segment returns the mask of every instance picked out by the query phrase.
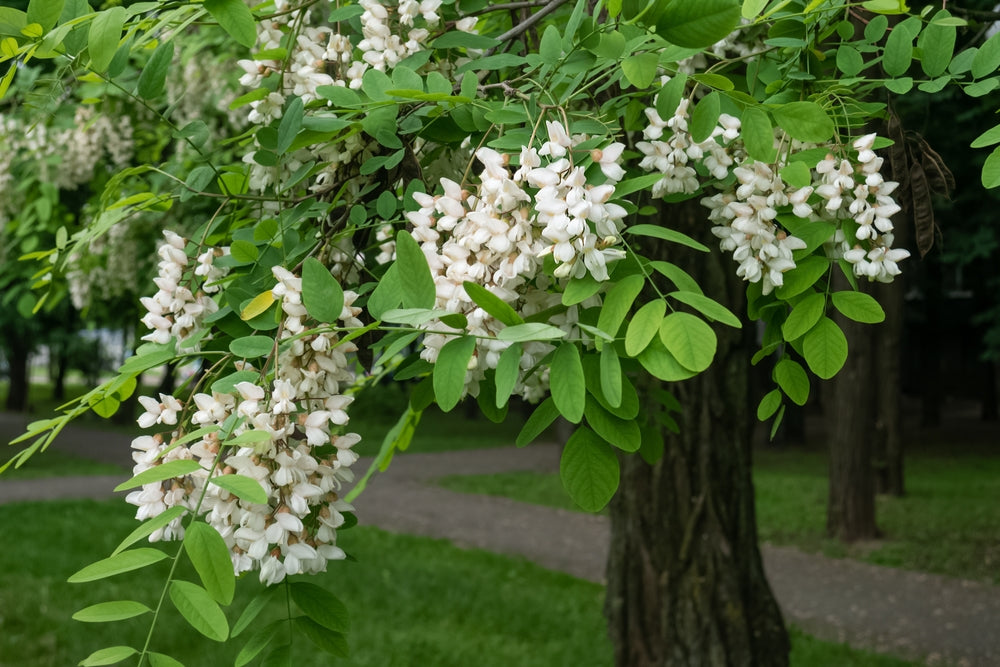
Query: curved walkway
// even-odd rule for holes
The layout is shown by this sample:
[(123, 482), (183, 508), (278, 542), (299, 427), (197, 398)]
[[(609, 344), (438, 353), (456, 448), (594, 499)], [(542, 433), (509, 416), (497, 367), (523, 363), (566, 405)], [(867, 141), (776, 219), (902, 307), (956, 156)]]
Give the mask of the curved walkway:
[[(802, 553), (794, 548), (762, 546), (767, 574), (787, 619), (815, 636), (911, 658), (925, 658), (929, 664), (981, 667), (1000, 665), (1000, 587)], [(396, 456), (389, 470), (370, 483), (359, 503), (363, 521), (391, 531), (449, 539), (460, 545), (525, 557), (546, 567), (598, 582), (602, 582), (610, 533), (607, 518), (522, 503), (505, 498), (457, 493), (433, 485), (433, 480), (446, 475), (481, 474), (520, 470), (558, 471), (559, 448), (550, 444), (519, 450), (511, 448)], [(0, 475), (0, 503), (61, 498), (102, 498), (112, 496), (110, 489), (128, 476), (6, 480)], [(96, 460), (128, 466), (130, 437), (122, 434), (68, 427), (52, 447)], [(0, 414), (0, 436), (7, 436), (24, 424), (15, 417)], [(368, 462), (362, 459), (357, 468), (363, 470)]]

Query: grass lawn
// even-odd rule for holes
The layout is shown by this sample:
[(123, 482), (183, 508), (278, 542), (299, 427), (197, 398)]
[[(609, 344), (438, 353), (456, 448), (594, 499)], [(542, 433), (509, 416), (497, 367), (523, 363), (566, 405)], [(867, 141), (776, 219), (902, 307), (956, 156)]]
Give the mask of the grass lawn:
[[(377, 667), (422, 665), (447, 666), (606, 666), (612, 661), (601, 610), (603, 591), (600, 586), (540, 568), (525, 561), (476, 550), (462, 550), (444, 541), (390, 534), (373, 528), (359, 527), (341, 533), (340, 543), (358, 562), (335, 563), (317, 582), (335, 591), (351, 610), (350, 658), (340, 664)], [(166, 569), (164, 563), (99, 582), (71, 585), (64, 580), (82, 565), (107, 555), (134, 526), (131, 508), (117, 500), (7, 504), (0, 513), (0, 530), (5, 542), (19, 547), (0, 551), (0, 664), (4, 667), (60, 667), (76, 663), (95, 649), (112, 644), (140, 645), (150, 616), (109, 624), (81, 624), (69, 619), (76, 609), (108, 599), (135, 599), (154, 607)], [(188, 629), (169, 605), (153, 644), (191, 666), (231, 664), (242, 641), (228, 647), (214, 643)], [(793, 665), (804, 667), (905, 667), (911, 663), (851, 650), (845, 646), (821, 642), (793, 630)], [(328, 656), (316, 653), (305, 640), (296, 645), (296, 667), (331, 664)], [(231, 624), (260, 586), (251, 579), (227, 613)]]
[[(331, 589), (347, 604), (352, 616), (350, 665), (407, 665), (539, 665), (607, 665), (611, 658), (601, 613), (602, 587), (546, 570), (525, 561), (472, 550), (462, 550), (443, 541), (389, 534), (372, 528), (359, 527), (342, 533), (340, 543), (358, 561), (335, 563), (318, 582)], [(75, 610), (103, 600), (120, 598), (135, 599), (154, 607), (166, 568), (160, 565), (91, 584), (66, 584), (65, 579), (82, 565), (109, 554), (119, 540), (135, 526), (131, 508), (119, 501), (27, 503), (6, 505), (0, 513), (0, 531), (6, 544), (20, 545), (0, 553), (0, 663), (5, 667), (61, 667), (78, 662), (92, 651), (113, 644), (141, 645), (149, 616), (110, 624), (81, 624), (69, 619)], [(242, 641), (231, 646), (216, 644), (191, 631), (170, 607), (154, 643), (191, 667), (231, 664)], [(305, 639), (294, 664), (301, 666), (331, 664), (328, 656), (316, 654)], [(253, 578), (238, 596), (228, 615), (232, 623), (260, 587)]]
[[(0, 483), (7, 479), (35, 479), (53, 477), (98, 475), (112, 475), (125, 472), (124, 468), (112, 464), (99, 462), (62, 452), (50, 449), (33, 455), (21, 468), (9, 468), (0, 475)], [(3, 452), (4, 456), (0, 460), (0, 465), (10, 459), (9, 455), (15, 452), (13, 447), (10, 452)]]
[[(826, 459), (824, 453), (799, 450), (767, 450), (756, 452), (754, 468), (759, 533), (761, 540), (841, 557), (848, 556), (877, 564), (999, 583), (1000, 575), (1000, 457), (986, 455), (980, 448), (950, 451), (924, 450), (908, 455), (906, 466), (907, 497), (879, 497), (877, 515), (885, 539), (847, 547), (824, 536), (827, 488)], [(527, 502), (577, 510), (563, 490), (557, 474), (509, 473), (497, 475), (446, 477), (439, 482), (447, 488), (462, 492), (506, 496)]]

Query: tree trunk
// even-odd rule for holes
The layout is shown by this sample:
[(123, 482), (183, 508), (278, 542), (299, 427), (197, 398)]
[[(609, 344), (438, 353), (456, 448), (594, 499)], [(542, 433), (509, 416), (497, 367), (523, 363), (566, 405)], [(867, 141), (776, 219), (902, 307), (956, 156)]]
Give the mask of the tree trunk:
[(5, 406), (6, 411), (24, 411), (28, 408), (29, 380), (29, 363), (30, 346), (15, 338), (10, 338), (5, 351), (9, 367), (9, 386)]
[[(846, 541), (875, 538), (879, 535), (875, 519), (875, 478), (873, 464), (874, 406), (876, 394), (876, 382), (873, 376), (872, 334), (870, 325), (858, 324), (835, 313), (834, 318), (847, 336), (849, 352), (845, 366), (828, 384), (826, 415), (830, 457), (827, 531), (830, 536)], [(840, 271), (834, 268), (834, 282), (836, 289), (850, 289)]]
[[(716, 326), (720, 345), (711, 369), (691, 380), (667, 386), (684, 407), (679, 436), (664, 432), (664, 455), (652, 466), (636, 455), (622, 456), (622, 483), (611, 505), (612, 536), (605, 609), (617, 666), (646, 666), (707, 667), (788, 665), (789, 642), (780, 611), (766, 580), (758, 547), (751, 476), (751, 426), (747, 390), (750, 365), (744, 338), (749, 326), (740, 331)], [(744, 285), (735, 275), (735, 264), (715, 251), (710, 256), (700, 255), (685, 267), (702, 285), (708, 294), (741, 313)], [(671, 216), (670, 225), (711, 244), (710, 225), (696, 205), (682, 218)], [(649, 387), (642, 400), (656, 412), (655, 388)]]
[(877, 285), (876, 296), (886, 312), (886, 321), (878, 326), (874, 334), (877, 338), (879, 348), (875, 351), (876, 363), (875, 374), (878, 410), (877, 423), (880, 439), (879, 466), (876, 491), (896, 496), (905, 495), (901, 398), (902, 390), (901, 373), (902, 337), (904, 313), (904, 282), (898, 279), (894, 283)]
[(52, 378), (53, 385), (52, 398), (58, 401), (64, 401), (66, 396), (65, 385), (65, 380), (69, 365), (69, 358), (68, 341), (62, 340), (58, 345), (50, 346), (50, 353), (55, 355), (53, 362), (55, 366)]

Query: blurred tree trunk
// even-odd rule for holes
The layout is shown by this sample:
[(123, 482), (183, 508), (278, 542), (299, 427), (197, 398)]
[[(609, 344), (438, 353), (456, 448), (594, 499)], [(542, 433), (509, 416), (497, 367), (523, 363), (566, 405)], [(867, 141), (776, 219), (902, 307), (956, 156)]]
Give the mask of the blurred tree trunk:
[[(780, 611), (767, 582), (758, 546), (751, 474), (751, 419), (748, 400), (749, 358), (747, 344), (751, 329), (716, 328), (720, 344), (712, 367), (695, 378), (667, 386), (684, 407), (679, 436), (663, 430), (664, 455), (652, 465), (636, 455), (622, 456), (622, 483), (611, 505), (612, 534), (605, 610), (618, 666), (724, 667), (732, 665), (787, 666), (789, 642)], [(735, 275), (735, 264), (719, 252), (693, 257), (686, 251), (669, 258), (690, 272), (712, 297), (741, 313), (745, 285)], [(704, 211), (693, 201), (682, 215), (671, 214), (670, 226), (714, 246)], [(656, 398), (659, 385), (652, 377), (648, 387), (639, 387), (647, 411), (640, 419), (660, 411)]]
[[(905, 285), (904, 280), (898, 279), (891, 284), (877, 284), (874, 295), (886, 311), (886, 320), (872, 331), (878, 344), (875, 352), (875, 385), (877, 412), (876, 425), (878, 438), (875, 459), (878, 463), (875, 491), (901, 497), (905, 494), (901, 396), (902, 392), (901, 368), (902, 360), (902, 337), (904, 322), (904, 301)], [(899, 213), (896, 228), (902, 237), (912, 224), (912, 220), (903, 219), (907, 214)], [(899, 247), (906, 247), (906, 243), (900, 240)]]
[[(875, 362), (873, 358), (873, 334), (871, 325), (859, 324), (833, 312), (833, 317), (847, 337), (849, 353), (845, 365), (835, 377), (827, 383), (825, 413), (829, 447), (829, 489), (827, 519), (827, 531), (830, 536), (846, 541), (875, 538), (879, 535), (875, 518), (875, 477), (873, 464), (875, 425), (874, 414), (878, 383), (875, 378)], [(836, 290), (851, 289), (844, 277), (836, 267), (833, 282)], [(867, 281), (858, 282), (863, 291), (867, 291)]]
[(29, 379), (29, 364), (30, 344), (16, 337), (8, 337), (5, 351), (9, 368), (9, 384), (5, 407), (9, 411), (25, 411), (28, 406), (28, 397), (30, 384)]

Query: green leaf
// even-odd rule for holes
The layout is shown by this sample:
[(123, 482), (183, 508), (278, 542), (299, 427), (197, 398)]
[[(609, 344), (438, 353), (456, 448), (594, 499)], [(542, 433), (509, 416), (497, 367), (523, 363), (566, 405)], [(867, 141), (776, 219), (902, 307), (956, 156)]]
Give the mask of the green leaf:
[(246, 628), (250, 626), (253, 622), (266, 607), (279, 589), (278, 587), (266, 587), (250, 601), (233, 626), (230, 635), (231, 639), (239, 636)]
[(794, 187), (800, 188), (810, 186), (812, 182), (812, 176), (810, 168), (805, 162), (799, 161), (794, 161), (786, 165), (779, 170), (779, 174), (784, 182)]
[(657, 20), (656, 33), (671, 43), (681, 47), (700, 48), (708, 47), (723, 39), (736, 29), (739, 24), (741, 16), (741, 4), (734, 0), (699, 0), (698, 2), (684, 1), (676, 1), (668, 3)]
[(656, 101), (656, 108), (658, 113), (662, 119), (669, 119), (676, 111), (685, 90), (687, 78), (686, 74), (682, 72), (678, 72), (661, 88)]
[(689, 128), (692, 140), (696, 142), (701, 142), (709, 138), (717, 126), (721, 108), (721, 100), (719, 92), (713, 91), (700, 100), (691, 113)]
[(658, 333), (660, 325), (666, 312), (666, 303), (662, 299), (645, 303), (632, 317), (627, 330), (625, 340), (625, 351), (630, 357), (635, 357), (643, 351)]
[(515, 443), (517, 447), (523, 447), (529, 444), (535, 440), (546, 431), (551, 424), (559, 417), (559, 410), (550, 396), (537, 406), (525, 423), (518, 435)]
[(224, 613), (216, 602), (205, 589), (193, 583), (175, 579), (170, 585), (169, 594), (174, 605), (188, 623), (196, 630), (211, 640), (222, 642), (227, 639), (229, 632), (229, 627)]
[(638, 451), (641, 445), (641, 432), (637, 421), (621, 419), (603, 408), (595, 398), (588, 396), (586, 401), (585, 414), (587, 422), (591, 429), (604, 440), (613, 446), (627, 452), (633, 452)]
[(187, 509), (181, 506), (175, 506), (169, 508), (163, 512), (147, 520), (129, 534), (118, 546), (112, 554), (114, 556), (122, 552), (136, 542), (150, 535), (154, 532), (164, 527), (172, 521), (186, 513)]
[(541, 58), (543, 63), (554, 65), (558, 62), (562, 55), (562, 37), (558, 28), (554, 25), (549, 25), (545, 30), (539, 43), (538, 54)]
[(276, 636), (276, 626), (280, 623), (288, 622), (283, 619), (280, 621), (276, 621), (270, 624), (263, 629), (251, 635), (251, 636), (238, 653), (234, 662), (234, 667), (242, 667), (256, 658), (270, 643)]
[(530, 322), (506, 328), (497, 333), (497, 339), (509, 342), (521, 342), (547, 340), (563, 338), (567, 335), (566, 331), (554, 326), (538, 322)]
[(900, 95), (908, 93), (913, 88), (914, 80), (910, 77), (896, 77), (891, 79), (887, 79), (884, 83), (885, 87), (892, 92)]
[(589, 298), (601, 290), (606, 284), (602, 281), (598, 281), (588, 271), (583, 277), (571, 279), (566, 286), (561, 299), (563, 305), (570, 306), (581, 302)]
[(837, 49), (836, 60), (837, 67), (847, 76), (852, 77), (860, 73), (864, 66), (864, 60), (861, 54), (854, 46), (843, 44)]
[(808, 101), (797, 101), (774, 107), (772, 113), (778, 125), (791, 137), (801, 141), (821, 143), (827, 141), (833, 135), (835, 128), (833, 121), (819, 104)]
[(717, 338), (710, 326), (701, 319), (688, 313), (674, 312), (664, 318), (660, 325), (659, 334), (661, 340), (666, 348), (683, 367), (695, 372), (702, 372), (712, 363), (717, 345)]
[(600, 354), (600, 375), (602, 392), (606, 400), (612, 407), (617, 408), (621, 407), (623, 399), (623, 387), (621, 363), (614, 345), (605, 345)]
[(858, 322), (870, 324), (879, 323), (885, 320), (885, 313), (878, 301), (871, 296), (862, 292), (840, 291), (832, 294), (831, 299), (835, 308), (846, 317)]
[(703, 244), (680, 232), (663, 226), (648, 224), (640, 224), (626, 227), (625, 231), (630, 234), (652, 237), (686, 246), (704, 252), (709, 252), (709, 248)]
[(1000, 143), (1000, 125), (997, 125), (979, 135), (970, 145), (973, 148), (980, 148)]
[[(223, 605), (231, 604), (235, 589), (235, 578), (230, 551), (222, 537), (216, 529), (203, 522), (195, 521), (187, 527), (183, 541), (184, 548), (207, 592), (218, 602)], [(257, 480), (249, 480), (255, 484)]]
[(757, 420), (764, 421), (770, 418), (777, 411), (781, 404), (781, 393), (776, 388), (766, 394), (760, 402), (757, 408)]
[(230, 245), (230, 254), (232, 259), (242, 264), (250, 264), (256, 261), (260, 255), (259, 250), (255, 244), (245, 240), (239, 239), (233, 241)]
[(293, 143), (302, 126), (304, 114), (304, 103), (300, 97), (293, 97), (283, 114), (278, 128), (277, 141), (275, 148), (275, 152), (279, 155), (285, 154)]
[(302, 275), (302, 294), (303, 304), (310, 315), (315, 319), (324, 323), (335, 323), (340, 319), (344, 304), (344, 294), (340, 285), (327, 268), (317, 259), (310, 257), (303, 262)]
[(930, 77), (938, 77), (946, 71), (951, 61), (956, 41), (957, 32), (955, 26), (942, 24), (934, 21), (951, 16), (947, 10), (940, 10), (935, 14), (934, 18), (921, 32), (918, 39), (918, 45), (921, 50), (921, 66), (925, 74)]
[(785, 339), (791, 341), (804, 335), (818, 322), (825, 312), (826, 298), (824, 293), (812, 293), (796, 303), (788, 317), (782, 326), (782, 332)]
[(116, 397), (107, 395), (102, 397), (91, 405), (91, 409), (99, 416), (106, 419), (109, 418), (115, 414), (120, 406), (120, 402)]
[(95, 604), (80, 610), (73, 614), (72, 618), (77, 621), (86, 622), (111, 622), (135, 617), (152, 611), (147, 605), (134, 601), (120, 600)]
[(830, 261), (823, 257), (813, 255), (802, 260), (795, 268), (783, 273), (783, 285), (777, 288), (775, 292), (778, 298), (786, 300), (798, 295), (813, 286), (829, 270)]
[(498, 46), (501, 42), (492, 37), (470, 33), (458, 30), (452, 30), (446, 32), (432, 42), (432, 47), (436, 49), (455, 48), (488, 49)]
[(130, 571), (143, 568), (166, 558), (166, 554), (156, 549), (150, 548), (139, 548), (131, 550), (124, 551), (86, 566), (71, 576), (67, 581), (71, 583), (81, 583), (103, 579)]
[(649, 263), (649, 266), (672, 282), (678, 290), (700, 294), (703, 292), (697, 281), (692, 278), (687, 272), (674, 264), (663, 261), (654, 261)]
[(743, 18), (750, 19), (754, 19), (761, 13), (768, 3), (768, 0), (743, 0), (741, 7), (741, 14)]
[(748, 106), (743, 112), (741, 123), (741, 133), (746, 150), (750, 157), (762, 162), (771, 163), (776, 159), (776, 150), (774, 146), (774, 133), (770, 118), (764, 110), (758, 107)]
[(658, 57), (655, 53), (647, 52), (630, 56), (624, 59), (621, 64), (622, 71), (625, 77), (632, 85), (641, 90), (649, 87), (656, 77), (658, 62)]
[(507, 404), (519, 377), (520, 363), (522, 352), (522, 347), (520, 343), (515, 343), (501, 353), (497, 364), (495, 378), (496, 393), (495, 397), (496, 407), (501, 408)]
[(127, 13), (124, 7), (112, 7), (112, 8), (99, 12), (91, 23), (88, 34), (88, 49), (91, 61), (90, 68), (97, 72), (106, 71), (117, 51)]
[(579, 427), (568, 440), (563, 450), (560, 462), (560, 474), (563, 484), (573, 501), (587, 512), (598, 512), (607, 505), (617, 489), (620, 481), (620, 470), (618, 458), (604, 440), (587, 427)]
[(468, 367), (476, 346), (476, 339), (470, 336), (462, 336), (446, 343), (441, 349), (433, 368), (433, 383), (434, 393), (438, 404), (442, 411), (448, 412), (458, 404), (464, 392)]
[(151, 667), (185, 667), (182, 663), (170, 656), (161, 653), (149, 651), (147, 655)]
[(559, 346), (555, 353), (550, 366), (550, 390), (555, 405), (564, 418), (573, 423), (579, 423), (583, 417), (586, 394), (586, 387), (582, 363), (579, 352), (575, 344), (566, 342)]
[(258, 382), (261, 374), (257, 371), (243, 370), (229, 374), (215, 381), (211, 386), (211, 391), (215, 393), (236, 393), (235, 385), (244, 381), (253, 383)]
[(720, 303), (700, 293), (684, 291), (676, 291), (666, 295), (693, 308), (702, 314), (711, 319), (734, 328), (741, 328), (742, 324), (737, 316)]
[(402, 297), (402, 306), (408, 308), (433, 308), (436, 300), (436, 287), (426, 258), (420, 246), (407, 231), (401, 229), (396, 238), (396, 247), (398, 271), (403, 278), (400, 282)]
[(205, 0), (204, 5), (206, 9), (226, 32), (239, 44), (250, 49), (256, 45), (257, 35), (255, 21), (252, 13), (243, 0)]
[(887, 75), (891, 77), (899, 77), (906, 73), (912, 60), (913, 44), (913, 35), (907, 31), (897, 27), (890, 32), (885, 44), (882, 65)]
[(319, 648), (325, 652), (336, 656), (346, 658), (349, 654), (349, 648), (344, 634), (326, 628), (309, 617), (296, 617), (294, 621), (298, 629), (304, 634)]
[(975, 78), (982, 78), (993, 74), (1000, 66), (1000, 32), (990, 37), (986, 42), (981, 45), (972, 62), (971, 72)]
[(142, 70), (137, 85), (137, 94), (144, 99), (153, 99), (162, 95), (165, 91), (166, 78), (174, 55), (174, 46), (172, 41), (165, 41), (158, 46)]
[(831, 319), (824, 316), (810, 331), (803, 339), (802, 348), (803, 355), (810, 369), (819, 377), (823, 379), (830, 379), (841, 369), (846, 361), (848, 350), (848, 346), (846, 338), (839, 326)]
[(502, 53), (474, 59), (462, 65), (456, 70), (456, 74), (460, 74), (470, 70), (481, 71), (488, 71), (522, 67), (526, 63), (526, 59), (522, 56), (506, 53)]
[[(645, 282), (644, 276), (637, 274), (632, 274), (618, 281), (616, 285), (610, 289), (605, 298), (598, 318), (597, 327), (615, 337), (625, 319), (633, 303), (640, 293)], [(596, 347), (601, 350), (603, 343), (602, 339), (596, 339)]]
[(292, 582), (290, 589), (292, 599), (305, 615), (326, 629), (338, 632), (347, 632), (350, 626), (348, 611), (345, 605), (333, 594), (317, 585), (303, 582)]
[(82, 667), (92, 667), (116, 664), (130, 657), (139, 653), (136, 649), (126, 646), (113, 646), (96, 651), (78, 664)]
[(667, 349), (658, 335), (649, 344), (638, 357), (640, 364), (651, 374), (661, 380), (669, 382), (680, 381), (693, 377), (697, 373), (681, 365), (674, 355)]
[(235, 339), (230, 342), (229, 351), (236, 356), (245, 359), (250, 359), (268, 356), (274, 351), (276, 343), (274, 339), (266, 336), (252, 335)]
[(117, 492), (139, 487), (145, 484), (156, 482), (177, 477), (181, 477), (202, 469), (198, 462), (190, 459), (179, 459), (154, 466), (134, 476), (130, 479), (115, 487), (114, 491)]
[(28, 24), (38, 24), (42, 27), (43, 31), (47, 32), (55, 26), (61, 15), (65, 4), (65, 0), (31, 0), (28, 4), (26, 22)]
[(784, 358), (775, 365), (773, 376), (778, 385), (791, 400), (798, 405), (803, 406), (808, 399), (809, 389), (809, 381), (805, 371), (800, 364), (790, 359)]
[(386, 312), (395, 308), (400, 305), (402, 298), (401, 281), (398, 275), (397, 263), (392, 263), (369, 297), (367, 307), (373, 317), (380, 318)]
[(997, 147), (987, 158), (982, 169), (981, 180), (984, 187), (988, 188), (992, 188), (1000, 186), (1000, 147)]
[(490, 315), (509, 327), (524, 324), (523, 320), (510, 305), (481, 285), (465, 280), (463, 287), (472, 301)]

